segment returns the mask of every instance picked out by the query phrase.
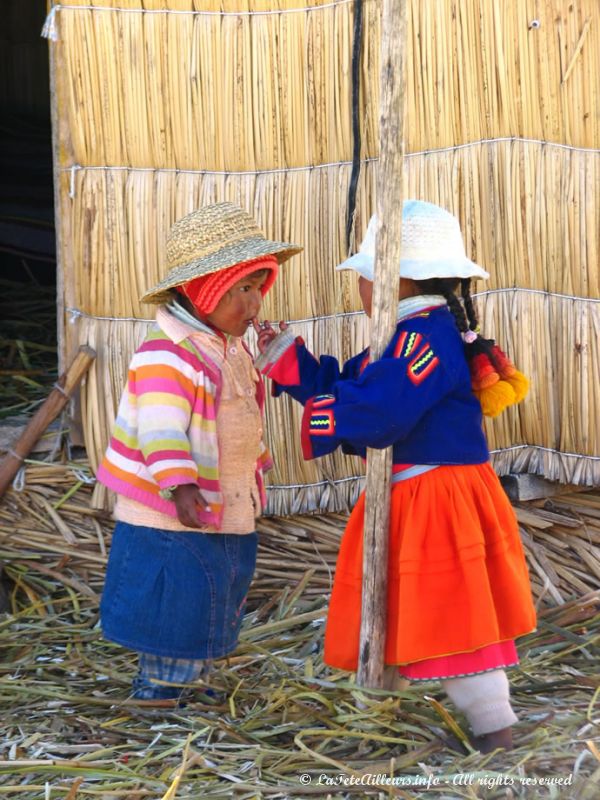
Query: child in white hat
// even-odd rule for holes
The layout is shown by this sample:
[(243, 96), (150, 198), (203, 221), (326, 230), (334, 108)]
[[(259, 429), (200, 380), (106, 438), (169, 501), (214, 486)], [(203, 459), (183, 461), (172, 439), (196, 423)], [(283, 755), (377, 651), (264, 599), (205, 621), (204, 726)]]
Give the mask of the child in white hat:
[[(527, 569), (515, 515), (489, 462), (489, 452), (482, 428), (482, 412), (493, 415), (524, 396), (528, 382), (492, 341), (481, 338), (470, 292), (471, 278), (487, 278), (489, 274), (466, 257), (458, 220), (445, 210), (427, 202), (409, 200), (403, 208), (398, 317), (396, 330), (380, 361), (370, 362), (368, 350), (340, 366), (332, 356), (315, 357), (282, 325), (278, 336), (272, 328), (258, 329), (261, 370), (273, 380), (276, 394), (285, 391), (304, 405), (301, 438), (305, 458), (316, 458), (341, 447), (344, 453), (365, 456), (367, 447), (394, 449), (390, 524), (385, 661), (404, 678), (416, 681), (439, 679), (448, 695), (469, 720), (477, 747), (485, 751), (512, 745), (511, 725), (517, 720), (511, 706), (505, 668), (518, 663), (514, 639), (533, 630), (536, 623)], [(357, 669), (362, 585), (364, 494), (353, 509), (340, 547), (325, 636), (325, 661), (336, 668)], [(337, 268), (358, 271), (360, 295), (367, 315), (371, 313), (376, 222), (373, 217), (359, 252)]]
[(175, 223), (167, 240), (167, 277), (143, 296), (142, 301), (158, 304), (155, 324), (133, 357), (109, 447), (96, 477), (117, 494), (114, 531), (101, 606), (101, 623), (105, 637), (140, 653), (133, 697), (140, 699), (177, 698), (183, 685), (194, 681), (205, 672), (205, 662), (227, 655), (236, 647), (247, 592), (254, 571), (257, 541), (255, 520), (264, 505), (263, 472), (272, 466), (264, 443), (262, 412), (264, 400), (263, 383), (241, 338), (259, 313), (262, 299), (276, 278), (279, 265), (301, 250), (298, 246), (267, 240), (250, 215), (229, 202), (201, 208)]

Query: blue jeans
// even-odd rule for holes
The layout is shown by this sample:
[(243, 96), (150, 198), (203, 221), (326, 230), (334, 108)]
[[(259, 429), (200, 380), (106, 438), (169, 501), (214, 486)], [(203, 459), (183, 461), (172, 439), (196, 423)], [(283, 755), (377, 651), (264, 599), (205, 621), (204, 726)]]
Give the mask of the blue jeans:
[(139, 652), (179, 659), (212, 659), (222, 657), (233, 651), (237, 645), (248, 589), (255, 570), (257, 534), (238, 535), (221, 533), (177, 532), (155, 529), (118, 522), (114, 531), (100, 611), (102, 629), (106, 638)]

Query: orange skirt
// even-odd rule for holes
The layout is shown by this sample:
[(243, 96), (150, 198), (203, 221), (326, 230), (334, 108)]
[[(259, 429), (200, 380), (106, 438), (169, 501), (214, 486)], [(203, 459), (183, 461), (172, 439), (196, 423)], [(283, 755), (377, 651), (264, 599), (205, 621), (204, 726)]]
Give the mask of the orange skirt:
[[(442, 466), (418, 476), (396, 483), (392, 489), (389, 545), (385, 663), (392, 665), (408, 664), (431, 658), (469, 652), (523, 635), (535, 629), (536, 619), (527, 568), (514, 512), (491, 465), (487, 463), (480, 465)], [(349, 670), (357, 669), (361, 612), (364, 500), (364, 492), (352, 512), (341, 543), (326, 627), (324, 661), (332, 666)]]

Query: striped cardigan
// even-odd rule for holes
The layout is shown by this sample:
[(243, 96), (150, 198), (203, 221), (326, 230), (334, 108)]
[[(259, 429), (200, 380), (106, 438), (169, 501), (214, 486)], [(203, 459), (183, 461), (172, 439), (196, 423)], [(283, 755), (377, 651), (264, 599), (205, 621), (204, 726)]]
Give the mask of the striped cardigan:
[[(183, 484), (196, 483), (210, 506), (210, 511), (198, 509), (198, 517), (202, 526), (220, 529), (223, 512), (223, 497), (219, 481), (219, 457), (217, 433), (217, 412), (222, 382), (219, 361), (224, 358), (223, 342), (217, 335), (197, 331), (172, 316), (166, 308), (159, 308), (156, 323), (130, 362), (127, 385), (121, 399), (110, 443), (97, 473), (98, 480), (115, 492), (173, 517), (177, 516), (175, 504), (168, 497), (168, 489)], [(257, 482), (264, 508), (265, 500), (263, 473), (273, 465), (264, 443), (256, 467)], [(264, 403), (263, 383), (257, 383), (257, 401), (262, 411)]]

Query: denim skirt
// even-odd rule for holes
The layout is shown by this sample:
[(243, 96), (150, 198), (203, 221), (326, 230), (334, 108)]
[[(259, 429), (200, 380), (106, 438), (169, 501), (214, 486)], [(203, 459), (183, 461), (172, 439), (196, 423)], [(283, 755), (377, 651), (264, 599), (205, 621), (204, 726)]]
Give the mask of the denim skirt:
[(106, 638), (139, 652), (188, 659), (210, 659), (224, 656), (233, 651), (237, 644), (247, 594), (255, 569), (257, 542), (257, 533), (243, 535), (222, 533), (176, 532), (117, 522), (113, 536), (100, 610), (103, 634)]

